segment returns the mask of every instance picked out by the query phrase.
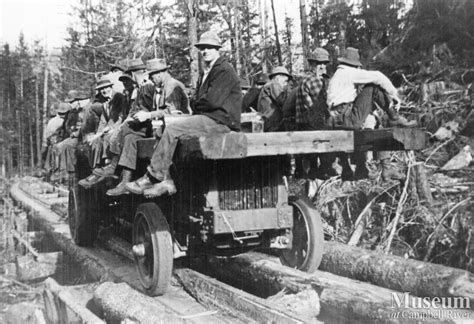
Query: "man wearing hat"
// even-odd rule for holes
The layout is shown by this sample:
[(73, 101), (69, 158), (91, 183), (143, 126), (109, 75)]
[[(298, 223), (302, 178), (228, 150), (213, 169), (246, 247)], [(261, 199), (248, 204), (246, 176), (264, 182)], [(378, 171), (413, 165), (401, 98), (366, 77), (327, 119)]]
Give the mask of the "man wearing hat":
[(56, 158), (53, 154), (58, 153), (52, 148), (58, 141), (60, 131), (63, 126), (66, 114), (73, 107), (68, 103), (55, 103), (51, 109), (56, 109), (56, 115), (49, 120), (43, 132), (42, 151), (43, 160), (45, 161), (44, 168), (49, 172), (53, 171), (56, 168), (55, 163)]
[[(108, 158), (107, 153), (112, 137), (116, 135), (123, 119), (123, 112), (127, 110), (127, 101), (122, 93), (113, 91), (113, 83), (106, 77), (101, 77), (97, 82), (95, 90), (98, 91), (101, 96), (105, 101), (102, 105), (102, 112), (96, 134), (88, 138), (87, 141), (91, 146), (93, 154), (93, 158), (92, 165), (95, 169), (92, 175), (78, 182), (79, 184), (85, 187), (89, 187), (91, 183), (95, 183), (104, 176), (102, 175), (98, 175), (97, 172), (104, 172), (104, 170), (108, 170), (109, 166), (115, 170), (115, 167), (118, 162), (118, 157), (114, 159), (110, 159), (110, 163), (106, 166), (102, 167), (104, 159), (106, 162)], [(106, 176), (114, 176), (113, 172)]]
[[(143, 110), (137, 112), (132, 116), (135, 120), (142, 123), (150, 121), (156, 117), (160, 117), (162, 114), (167, 115), (184, 113), (188, 113), (188, 99), (185, 93), (183, 84), (172, 77), (168, 72), (169, 67), (164, 59), (154, 59), (146, 61), (146, 66), (147, 72), (156, 89), (153, 102), (154, 106), (149, 111)], [(122, 167), (121, 180), (117, 186), (107, 191), (107, 195), (116, 196), (128, 193), (125, 187), (126, 183), (131, 181), (132, 173), (136, 168), (137, 158), (137, 141), (147, 135), (143, 132), (137, 132), (130, 129), (126, 122), (121, 128), (118, 135), (111, 144), (110, 148), (110, 152), (120, 156), (118, 166)]]
[(259, 95), (257, 111), (261, 114), (264, 121), (264, 132), (270, 132), (282, 130), (282, 108), (287, 96), (287, 89), (289, 80), (293, 78), (292, 77), (284, 66), (278, 66), (273, 68), (269, 76), (271, 80), (264, 85)]
[(262, 88), (269, 80), (267, 73), (260, 72), (257, 76), (252, 86), (247, 91), (243, 97), (242, 104), (242, 113), (252, 112), (252, 110), (256, 111), (258, 107), (258, 99)]
[[(327, 65), (330, 61), (328, 52), (323, 48), (318, 47), (311, 53), (307, 59), (310, 67), (310, 73), (301, 83), (296, 89), (295, 93), (290, 94), (288, 101), (295, 102), (294, 111), (291, 111), (292, 105), (285, 103), (284, 110), (285, 128), (294, 130), (307, 131), (327, 129), (326, 120), (329, 114), (326, 103), (326, 92), (328, 80), (327, 71)], [(309, 162), (310, 169), (307, 175), (310, 179), (318, 178), (324, 180), (338, 174), (332, 167), (335, 157), (329, 154), (318, 154), (310, 157)], [(302, 160), (298, 160), (297, 170), (303, 174), (305, 173), (302, 163)], [(320, 163), (318, 167), (318, 156)]]
[(174, 123), (167, 125), (160, 140), (157, 145), (148, 167), (148, 171), (141, 179), (125, 184), (128, 190), (136, 194), (143, 194), (147, 197), (155, 197), (164, 194), (173, 194), (177, 191), (174, 182), (170, 177), (169, 169), (172, 164), (172, 160), (179, 138), (188, 135), (205, 135), (211, 133), (224, 133), (233, 130), (240, 131), (240, 117), (242, 101), (242, 96), (239, 78), (231, 65), (218, 53), (221, 46), (219, 38), (216, 33), (209, 31), (202, 34), (199, 42), (195, 44), (201, 53), (204, 65), (203, 70), (198, 79), (196, 94), (191, 103), (193, 115), (179, 120)]
[[(334, 75), (330, 80), (327, 93), (327, 103), (330, 110), (330, 125), (335, 128), (350, 129), (362, 129), (368, 115), (374, 111), (377, 106), (387, 113), (390, 126), (413, 127), (417, 125), (416, 121), (408, 121), (403, 117), (399, 115), (395, 106), (399, 106), (401, 102), (397, 90), (388, 78), (379, 71), (370, 71), (362, 69), (358, 50), (349, 46), (338, 59), (339, 65)], [(365, 154), (354, 154), (353, 158), (356, 168), (354, 175), (348, 164), (347, 160), (341, 159), (343, 163), (343, 180), (355, 180), (367, 178), (369, 174), (366, 164)], [(405, 177), (392, 167), (386, 153), (378, 156), (382, 163), (382, 176), (383, 180), (394, 179), (400, 179)], [(357, 92), (359, 87), (363, 88)]]

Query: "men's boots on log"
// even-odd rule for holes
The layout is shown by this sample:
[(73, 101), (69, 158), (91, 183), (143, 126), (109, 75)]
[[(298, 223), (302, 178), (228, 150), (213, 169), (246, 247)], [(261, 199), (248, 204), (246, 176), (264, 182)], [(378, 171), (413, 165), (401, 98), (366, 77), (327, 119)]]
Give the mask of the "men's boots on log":
[(126, 187), (126, 183), (131, 182), (132, 176), (132, 172), (131, 170), (123, 169), (122, 171), (120, 183), (114, 188), (107, 190), (106, 194), (109, 196), (119, 196), (125, 194), (129, 194), (129, 192)]
[(109, 164), (101, 168), (96, 168), (91, 172), (96, 175), (106, 178), (117, 178), (116, 174), (115, 176), (115, 171), (119, 161), (119, 155), (113, 155)]

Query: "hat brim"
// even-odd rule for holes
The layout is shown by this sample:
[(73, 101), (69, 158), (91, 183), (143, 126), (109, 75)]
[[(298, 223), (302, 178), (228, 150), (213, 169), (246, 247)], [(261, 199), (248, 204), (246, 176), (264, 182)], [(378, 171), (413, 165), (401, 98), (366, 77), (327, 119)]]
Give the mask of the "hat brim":
[(104, 88), (111, 87), (113, 87), (113, 83), (109, 83), (102, 85), (94, 87), (96, 88), (94, 89), (98, 91)]
[(207, 46), (208, 47), (213, 47), (219, 49), (222, 47), (221, 45), (217, 44), (213, 44), (205, 42), (201, 43), (196, 43), (194, 46), (199, 49), (201, 47)]
[(308, 58), (308, 62), (326, 63), (326, 64), (330, 62), (330, 60), (328, 59), (322, 59), (312, 58)]
[(143, 64), (139, 65), (134, 65), (129, 67), (124, 71), (127, 72), (131, 72), (139, 70), (143, 70), (146, 69), (146, 66)]
[(269, 74), (269, 78), (272, 79), (274, 76), (279, 75), (284, 75), (286, 76), (290, 78), (288, 79), (293, 79), (293, 76), (289, 74), (281, 72), (276, 72), (278, 73)]
[(147, 73), (149, 76), (156, 73), (168, 70), (170, 67), (171, 66), (166, 66), (159, 69), (155, 69), (150, 71), (147, 71)]
[(125, 71), (125, 68), (122, 66), (115, 64), (110, 64), (110, 71), (112, 71), (114, 69), (118, 69), (122, 71), (122, 72)]
[(118, 80), (122, 82), (126, 80), (131, 80), (129, 81), (135, 82), (135, 81), (131, 76), (125, 75), (123, 75), (119, 77)]
[(343, 57), (339, 58), (338, 57), (338, 62), (341, 63), (347, 64), (353, 66), (359, 67), (363, 65), (361, 63), (360, 61), (350, 60)]

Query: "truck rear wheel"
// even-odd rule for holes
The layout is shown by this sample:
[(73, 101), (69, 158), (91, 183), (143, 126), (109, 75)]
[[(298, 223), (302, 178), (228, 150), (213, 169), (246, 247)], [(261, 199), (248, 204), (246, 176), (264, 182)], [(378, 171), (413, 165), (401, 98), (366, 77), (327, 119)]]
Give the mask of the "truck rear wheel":
[(139, 274), (140, 280), (147, 294), (154, 296), (163, 295), (166, 291), (172, 274), (173, 260), (172, 239), (168, 223), (160, 208), (154, 203), (144, 203), (138, 206), (133, 224), (133, 250), (136, 266)]
[(314, 272), (320, 265), (323, 253), (324, 236), (320, 214), (315, 208), (309, 199), (306, 198), (290, 199), (290, 203), (293, 207), (293, 217), (294, 222), (291, 236), (292, 244), (292, 248), (280, 251), (280, 260), (284, 265), (310, 273)]
[(70, 188), (68, 202), (68, 219), (71, 236), (75, 243), (79, 246), (91, 246), (97, 237), (98, 231), (98, 226), (99, 218), (98, 220), (97, 200), (94, 192), (77, 185)]

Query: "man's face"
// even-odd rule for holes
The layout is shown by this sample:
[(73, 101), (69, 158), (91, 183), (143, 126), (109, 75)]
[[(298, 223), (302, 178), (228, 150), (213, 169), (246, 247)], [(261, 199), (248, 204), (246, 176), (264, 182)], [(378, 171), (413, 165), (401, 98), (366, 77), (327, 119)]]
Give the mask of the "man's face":
[(315, 62), (311, 64), (311, 70), (317, 75), (315, 76), (322, 77), (324, 73), (325, 75), (327, 72), (327, 65), (328, 64), (319, 62)]
[(106, 87), (99, 90), (101, 91), (99, 91), (102, 96), (107, 99), (110, 99), (112, 95), (112, 87), (110, 86), (108, 87)]
[(289, 77), (285, 75), (279, 74), (274, 77), (275, 82), (279, 84), (283, 90), (284, 89), (288, 86)]
[(132, 72), (132, 76), (135, 81), (138, 85), (139, 86), (143, 85), (145, 83), (148, 76), (145, 69), (140, 69), (142, 70), (137, 70)]
[(218, 48), (204, 45), (205, 46), (200, 46), (199, 49), (203, 58), (206, 63), (209, 63), (213, 61), (219, 57), (219, 52)]
[(150, 79), (155, 85), (156, 86), (161, 86), (163, 79), (162, 81), (162, 77), (163, 71), (159, 71), (161, 72), (157, 72), (150, 75)]

